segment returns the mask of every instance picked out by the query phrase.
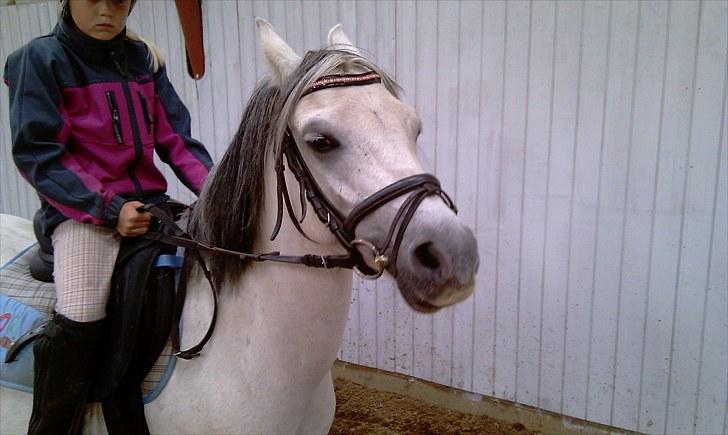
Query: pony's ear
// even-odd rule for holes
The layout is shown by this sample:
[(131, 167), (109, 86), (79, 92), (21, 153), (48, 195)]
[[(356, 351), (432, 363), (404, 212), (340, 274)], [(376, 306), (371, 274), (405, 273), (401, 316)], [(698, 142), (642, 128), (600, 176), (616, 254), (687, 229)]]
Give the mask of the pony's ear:
[(255, 20), (259, 33), (263, 52), (272, 70), (273, 86), (280, 86), (283, 81), (301, 62), (301, 57), (297, 55), (294, 51), (274, 30), (271, 24), (262, 18), (256, 17)]
[(331, 28), (328, 34), (328, 38), (327, 38), (329, 47), (331, 48), (344, 50), (359, 54), (358, 50), (356, 48), (352, 43), (344, 32), (341, 24), (337, 24)]

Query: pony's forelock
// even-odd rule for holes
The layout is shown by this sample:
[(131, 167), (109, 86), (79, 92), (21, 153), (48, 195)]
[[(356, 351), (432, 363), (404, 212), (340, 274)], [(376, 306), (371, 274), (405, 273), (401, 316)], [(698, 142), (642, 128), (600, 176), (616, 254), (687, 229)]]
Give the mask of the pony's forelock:
[(280, 158), (280, 146), (283, 142), (283, 138), (296, 106), (304, 93), (315, 81), (324, 76), (336, 73), (345, 73), (357, 70), (368, 71), (373, 71), (379, 74), (383, 84), (390, 93), (397, 97), (399, 93), (399, 86), (379, 67), (367, 59), (349, 50), (330, 49), (315, 51), (308, 51), (297, 68), (284, 82), (281, 87), (281, 109), (280, 116), (277, 121), (272, 144), (275, 146), (276, 158)]

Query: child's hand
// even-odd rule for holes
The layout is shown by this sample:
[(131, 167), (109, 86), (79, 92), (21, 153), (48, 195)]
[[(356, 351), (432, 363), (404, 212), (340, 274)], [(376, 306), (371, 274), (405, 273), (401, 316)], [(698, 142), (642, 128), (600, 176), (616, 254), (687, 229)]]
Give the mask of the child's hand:
[(148, 230), (152, 217), (150, 213), (139, 213), (136, 209), (144, 204), (138, 201), (130, 201), (125, 203), (124, 203), (120, 211), (118, 222), (116, 228), (119, 234), (125, 237), (133, 237), (145, 234)]

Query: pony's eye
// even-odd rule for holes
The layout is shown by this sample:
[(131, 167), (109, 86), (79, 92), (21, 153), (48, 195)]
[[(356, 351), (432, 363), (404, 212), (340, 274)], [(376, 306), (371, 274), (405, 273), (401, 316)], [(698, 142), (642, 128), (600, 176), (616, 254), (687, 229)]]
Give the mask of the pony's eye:
[(338, 147), (339, 143), (334, 139), (323, 136), (317, 136), (310, 139), (306, 139), (306, 143), (313, 149), (318, 152), (324, 153), (332, 150)]

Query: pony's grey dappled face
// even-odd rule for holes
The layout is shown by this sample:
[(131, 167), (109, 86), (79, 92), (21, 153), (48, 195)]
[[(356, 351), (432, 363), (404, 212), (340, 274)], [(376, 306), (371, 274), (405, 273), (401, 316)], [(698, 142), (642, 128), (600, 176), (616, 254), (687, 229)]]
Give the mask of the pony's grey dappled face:
[[(300, 100), (289, 120), (289, 125), (304, 158), (323, 192), (341, 213), (348, 214), (356, 204), (388, 185), (408, 176), (425, 172), (416, 155), (416, 141), (422, 128), (420, 119), (414, 109), (393, 96), (381, 83), (325, 89), (309, 94)], [(478, 264), (477, 244), (472, 232), (438, 196), (428, 198), (419, 206), (404, 235), (394, 269), (390, 269), (404, 298), (413, 309), (424, 312), (431, 312), (465, 299), (472, 293)], [(258, 24), (264, 51), (272, 67), (275, 80), (284, 80), (288, 72), (292, 71), (300, 60), (287, 45), (274, 34), (270, 25), (260, 20)], [(384, 245), (393, 219), (406, 195), (384, 205), (363, 220), (356, 229), (356, 237), (367, 240), (378, 246)], [(329, 34), (329, 45), (355, 52), (354, 48), (339, 26), (335, 26)], [(371, 254), (363, 249), (362, 254), (369, 262)], [(362, 71), (348, 70), (330, 73), (353, 73)]]

